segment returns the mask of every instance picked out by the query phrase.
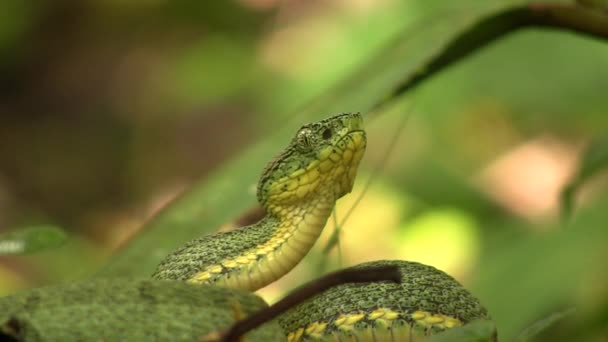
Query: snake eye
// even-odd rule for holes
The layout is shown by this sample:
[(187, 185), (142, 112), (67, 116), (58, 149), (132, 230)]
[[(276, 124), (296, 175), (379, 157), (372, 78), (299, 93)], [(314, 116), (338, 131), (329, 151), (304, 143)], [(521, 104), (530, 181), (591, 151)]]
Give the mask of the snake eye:
[(322, 133), (322, 138), (326, 140), (327, 140), (331, 139), (332, 135), (333, 134), (331, 129), (330, 128), (326, 128)]
[(297, 142), (297, 146), (300, 150), (305, 151), (309, 151), (312, 146), (312, 139), (311, 137), (312, 133), (310, 129), (306, 128), (305, 129), (301, 129), (297, 134), (296, 138)]

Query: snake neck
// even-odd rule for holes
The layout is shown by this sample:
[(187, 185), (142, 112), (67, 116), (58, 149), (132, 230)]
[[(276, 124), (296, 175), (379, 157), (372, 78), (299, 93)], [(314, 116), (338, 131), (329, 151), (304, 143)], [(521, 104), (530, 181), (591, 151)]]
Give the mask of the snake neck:
[(335, 202), (332, 196), (318, 196), (317, 198), (310, 200), (306, 206), (283, 207), (276, 215), (269, 214), (265, 220), (275, 222), (276, 230), (272, 236), (263, 246), (272, 248), (276, 257), (285, 257), (288, 261), (290, 260), (291, 267), (295, 266), (308, 252), (312, 247), (321, 233), (333, 209)]
[(335, 196), (328, 194), (319, 194), (304, 204), (267, 208), (269, 213), (259, 222), (251, 226), (240, 229), (239, 234), (255, 236), (263, 236), (267, 237), (236, 255), (228, 257), (217, 264), (208, 266), (188, 281), (195, 283), (212, 283), (219, 286), (242, 289), (249, 291), (254, 291), (280, 278), (297, 265), (313, 246), (323, 229), (335, 203)]

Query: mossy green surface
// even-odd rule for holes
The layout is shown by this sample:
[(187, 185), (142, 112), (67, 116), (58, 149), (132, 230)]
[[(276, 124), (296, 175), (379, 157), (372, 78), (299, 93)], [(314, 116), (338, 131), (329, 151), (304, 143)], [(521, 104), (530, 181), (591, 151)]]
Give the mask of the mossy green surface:
[[(4, 334), (25, 341), (160, 341), (199, 340), (211, 333), (227, 329), (240, 313), (247, 315), (267, 306), (262, 299), (251, 293), (210, 286), (196, 286), (177, 281), (108, 279), (41, 288), (0, 299), (0, 331)], [(283, 333), (276, 323), (269, 323), (247, 335), (249, 341), (280, 341), (284, 339)]]

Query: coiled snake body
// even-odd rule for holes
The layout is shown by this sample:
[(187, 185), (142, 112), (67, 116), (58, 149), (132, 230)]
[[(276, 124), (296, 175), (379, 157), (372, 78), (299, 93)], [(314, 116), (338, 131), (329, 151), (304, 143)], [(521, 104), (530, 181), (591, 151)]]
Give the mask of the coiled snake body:
[(375, 282), (371, 283), (339, 285), (292, 309), (279, 318), (280, 325), (287, 334), (289, 342), (302, 341), (409, 341), (419, 341), (428, 336), (481, 319), (490, 319), (486, 310), (475, 297), (450, 276), (433, 267), (417, 263), (398, 260), (369, 262), (353, 267), (357, 269), (368, 269), (391, 265), (399, 267), (401, 274), (401, 283)]
[[(259, 223), (233, 231), (214, 234), (191, 241), (165, 258), (152, 276), (153, 280), (94, 280), (67, 286), (57, 286), (0, 299), (0, 332), (24, 340), (95, 340), (99, 339), (186, 340), (197, 339), (226, 328), (241, 316), (248, 315), (265, 305), (258, 297), (244, 291), (254, 291), (278, 279), (290, 270), (305, 256), (320, 234), (337, 200), (351, 190), (367, 143), (360, 114), (341, 114), (330, 118), (303, 126), (286, 149), (267, 166), (258, 184), (257, 195), (267, 214)], [(338, 286), (290, 310), (279, 319), (281, 330), (274, 321), (247, 335), (250, 341), (309, 340), (340, 341), (417, 341), (429, 335), (479, 319), (489, 319), (487, 312), (475, 298), (450, 276), (429, 266), (403, 261), (379, 261), (356, 266), (362, 269), (389, 265), (399, 266), (402, 276), (402, 284), (379, 282)], [(80, 325), (68, 321), (77, 317), (86, 320)]]

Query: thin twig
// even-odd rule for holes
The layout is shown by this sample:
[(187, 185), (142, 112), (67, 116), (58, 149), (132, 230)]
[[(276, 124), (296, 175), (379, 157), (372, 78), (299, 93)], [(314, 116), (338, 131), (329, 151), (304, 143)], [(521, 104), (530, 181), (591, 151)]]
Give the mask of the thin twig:
[(362, 190), (357, 196), (353, 204), (346, 213), (339, 224), (340, 225), (335, 225), (335, 228), (322, 251), (322, 253), (327, 254), (331, 251), (336, 244), (339, 244), (339, 238), (342, 228), (361, 201), (373, 182), (379, 175), (386, 165), (388, 161), (389, 156), (391, 156), (397, 144), (398, 139), (406, 125), (413, 112), (414, 104), (411, 104), (409, 108), (403, 116), (389, 141), (389, 145), (385, 150), (385, 152), (380, 160), (373, 169)]
[(567, 31), (608, 41), (608, 12), (573, 4), (548, 4), (536, 3), (516, 7), (502, 11), (482, 19), (474, 25), (457, 36), (434, 58), (429, 61), (425, 66), (421, 67), (419, 72), (407, 79), (393, 90), (392, 94), (380, 101), (374, 106), (375, 110), (385, 105), (450, 66), (476, 52), (495, 41), (521, 29), (532, 28), (545, 28), (563, 31)]

